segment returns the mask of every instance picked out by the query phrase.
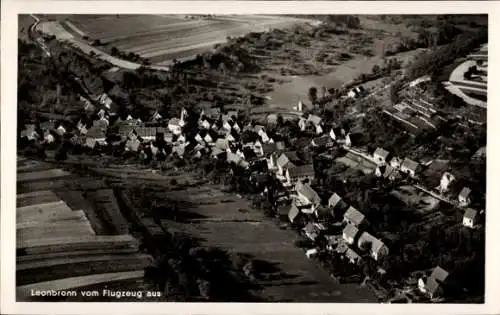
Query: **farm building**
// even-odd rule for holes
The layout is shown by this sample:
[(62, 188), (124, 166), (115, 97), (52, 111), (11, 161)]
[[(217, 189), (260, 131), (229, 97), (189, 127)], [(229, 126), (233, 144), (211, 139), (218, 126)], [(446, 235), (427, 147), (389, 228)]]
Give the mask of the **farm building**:
[(366, 220), (365, 215), (353, 207), (351, 205), (346, 212), (344, 214), (344, 221), (359, 228), (364, 228), (369, 225), (368, 221)]
[(356, 265), (360, 264), (362, 259), (360, 255), (350, 248), (347, 248), (346, 252), (345, 250), (345, 256), (349, 261), (351, 263)]
[(309, 180), (310, 182), (314, 180), (315, 174), (314, 168), (312, 164), (309, 164), (305, 165), (288, 168), (286, 171), (285, 177), (288, 184), (292, 184), (295, 182), (301, 180), (299, 181)]
[(342, 233), (342, 238), (349, 244), (354, 244), (355, 240), (356, 237), (359, 231), (354, 225), (348, 224), (347, 224)]
[(432, 272), (430, 276), (426, 280), (422, 279), (419, 280), (419, 287), (420, 291), (426, 293), (430, 298), (434, 298), (438, 297), (442, 295), (449, 275), (450, 274), (438, 265)]
[(445, 172), (442, 177), (440, 181), (439, 191), (442, 193), (448, 192), (451, 182), (452, 184), (455, 180), (455, 176), (448, 172)]
[(385, 164), (387, 159), (389, 155), (389, 152), (381, 148), (377, 148), (374, 152), (373, 155), (374, 161), (378, 164)]
[(461, 207), (465, 207), (469, 205), (470, 203), (470, 197), (471, 191), (468, 187), (464, 187), (460, 192), (458, 196), (458, 200), (459, 204)]
[(294, 151), (287, 151), (289, 152), (285, 152), (280, 155), (277, 161), (278, 170), (279, 174), (283, 175), (284, 176), (288, 168), (292, 168), (301, 163), (301, 161), (297, 155)]
[(299, 189), (297, 190), (298, 198), (297, 202), (301, 204), (302, 205), (311, 205), (311, 214), (317, 206), (321, 203), (321, 199), (315, 190), (308, 184), (302, 184), (304, 185), (300, 185)]
[(478, 219), (478, 213), (476, 210), (469, 208), (467, 209), (466, 209), (463, 217), (463, 221), (462, 224), (466, 227), (474, 228), (476, 226)]
[(312, 146), (317, 147), (328, 148), (332, 147), (334, 143), (333, 142), (331, 138), (328, 136), (326, 135), (321, 137), (315, 138), (311, 141)]
[(411, 177), (415, 177), (417, 172), (418, 172), (419, 166), (420, 165), (416, 162), (408, 158), (405, 158), (402, 164), (400, 169), (401, 171), (402, 172), (411, 176)]
[(397, 174), (396, 169), (389, 165), (381, 165), (383, 166), (378, 166), (375, 171), (375, 175), (378, 177), (382, 177), (382, 178), (390, 180), (394, 180), (397, 178)]
[(388, 255), (388, 248), (384, 243), (367, 232), (364, 232), (360, 237), (358, 241), (358, 247), (363, 250), (365, 246), (368, 248), (371, 255), (375, 260), (378, 260)]

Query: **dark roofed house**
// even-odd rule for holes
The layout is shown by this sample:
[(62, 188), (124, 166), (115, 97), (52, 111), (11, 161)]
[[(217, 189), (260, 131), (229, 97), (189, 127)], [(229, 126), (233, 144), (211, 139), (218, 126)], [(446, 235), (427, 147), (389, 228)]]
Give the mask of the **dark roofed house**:
[(478, 218), (477, 214), (478, 214), (476, 210), (469, 208), (465, 211), (463, 218), (463, 225), (467, 227), (474, 228), (478, 220), (476, 219)]
[(278, 167), (278, 171), (281, 175), (285, 175), (286, 170), (291, 167), (295, 167), (297, 165), (301, 163), (301, 161), (298, 157), (295, 151), (288, 151), (287, 152), (283, 152), (278, 158), (276, 163)]
[(327, 135), (316, 138), (314, 138), (311, 142), (312, 145), (316, 147), (324, 147), (328, 148), (332, 147), (334, 143), (330, 136)]
[(443, 287), (446, 283), (449, 275), (450, 274), (438, 265), (433, 271), (427, 280), (425, 284), (425, 290), (431, 299), (439, 296), (443, 294)]
[(348, 259), (350, 263), (358, 265), (361, 261), (362, 259), (360, 255), (359, 255), (353, 250), (349, 248), (348, 248), (345, 253), (346, 258)]
[(298, 191), (297, 192), (297, 193), (299, 197), (303, 202), (307, 204), (307, 203), (312, 204), (316, 206), (320, 204), (321, 203), (321, 199), (315, 190), (308, 184), (304, 184), (300, 186)]
[(355, 240), (356, 237), (359, 231), (359, 229), (353, 225), (349, 224), (347, 224), (343, 231), (342, 236), (345, 241), (349, 244), (354, 244)]
[(364, 228), (369, 225), (368, 221), (366, 219), (365, 215), (353, 207), (351, 205), (346, 212), (344, 214), (344, 220), (350, 224), (351, 224), (359, 228)]
[(310, 182), (314, 180), (315, 174), (314, 168), (313, 164), (308, 164), (306, 165), (293, 167), (286, 170), (286, 174), (285, 176), (288, 184), (292, 184), (297, 181), (300, 180), (300, 181), (309, 180)]
[(401, 172), (405, 173), (411, 176), (411, 177), (415, 177), (419, 167), (419, 164), (416, 162), (406, 157), (401, 165)]
[(289, 220), (293, 223), (298, 217), (300, 215), (300, 211), (295, 204), (293, 204), (290, 209), (288, 215)]
[(364, 246), (368, 246), (371, 256), (376, 260), (378, 260), (388, 255), (388, 247), (381, 241), (370, 234), (366, 232), (363, 232), (358, 241), (358, 247), (362, 250)]
[(364, 144), (364, 138), (363, 134), (359, 133), (350, 133), (346, 135), (345, 142), (346, 146), (360, 146)]
[(381, 177), (385, 179), (394, 180), (397, 176), (397, 174), (396, 169), (389, 165), (380, 165), (382, 166), (377, 166), (377, 168), (375, 170), (375, 174), (377, 177)]
[(374, 151), (373, 156), (374, 159), (377, 164), (385, 164), (386, 161), (389, 155), (389, 152), (381, 148), (378, 148)]
[(333, 193), (329, 199), (328, 200), (328, 206), (332, 208), (334, 208), (339, 204), (342, 199), (337, 193)]
[(465, 207), (469, 205), (470, 203), (470, 197), (471, 191), (468, 187), (464, 187), (461, 191), (458, 196), (459, 205), (462, 207)]

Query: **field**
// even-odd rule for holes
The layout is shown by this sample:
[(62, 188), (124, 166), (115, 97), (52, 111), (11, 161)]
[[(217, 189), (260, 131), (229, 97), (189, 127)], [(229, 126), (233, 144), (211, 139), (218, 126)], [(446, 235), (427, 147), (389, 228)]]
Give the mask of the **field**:
[[(223, 187), (216, 185), (206, 185), (195, 187), (189, 187), (181, 190), (171, 191), (166, 190), (154, 192), (154, 196), (159, 203), (172, 202), (179, 204), (179, 213), (175, 215), (175, 219), (167, 212), (162, 215), (156, 213), (155, 217), (160, 220), (163, 228), (172, 233), (185, 233), (200, 241), (203, 246), (220, 248), (234, 254), (238, 253), (247, 255), (267, 266), (258, 280), (259, 289), (257, 294), (268, 300), (278, 302), (345, 302), (355, 300), (359, 302), (373, 302), (375, 297), (371, 291), (367, 288), (360, 287), (356, 284), (338, 284), (331, 279), (328, 272), (318, 263), (307, 259), (304, 250), (295, 246), (295, 241), (299, 239), (295, 231), (281, 229), (261, 211), (252, 208), (249, 201), (229, 193), (224, 192)], [(145, 217), (149, 216), (147, 210), (143, 209)]]
[(403, 202), (407, 205), (412, 206), (416, 212), (423, 214), (427, 214), (435, 210), (439, 203), (439, 200), (419, 190), (412, 186), (403, 186), (398, 188), (391, 192), (391, 195), (397, 198)]
[(82, 37), (87, 36), (90, 41), (97, 40), (108, 50), (114, 47), (123, 52), (132, 52), (149, 59), (152, 63), (161, 65), (170, 63), (172, 59), (179, 59), (195, 55), (211, 49), (215, 44), (226, 42), (227, 37), (239, 37), (251, 32), (265, 31), (271, 28), (286, 28), (303, 21), (296, 18), (277, 16), (222, 16), (208, 19), (178, 15), (83, 15), (73, 15), (60, 22), (73, 36)]

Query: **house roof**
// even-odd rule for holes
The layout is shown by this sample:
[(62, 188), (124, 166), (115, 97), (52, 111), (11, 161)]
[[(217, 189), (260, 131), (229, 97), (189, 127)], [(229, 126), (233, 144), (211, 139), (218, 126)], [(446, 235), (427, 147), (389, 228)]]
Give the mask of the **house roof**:
[(314, 169), (313, 164), (308, 164), (306, 165), (293, 167), (289, 169), (288, 170), (289, 175), (292, 179), (293, 178), (308, 176), (314, 176), (315, 172)]
[(276, 144), (274, 143), (264, 143), (262, 146), (262, 150), (265, 156), (266, 155), (276, 152)]
[(106, 134), (104, 130), (100, 128), (93, 127), (91, 128), (90, 128), (86, 134), (87, 138), (103, 138), (107, 135)]
[(168, 122), (169, 125), (178, 126), (182, 125), (181, 124), (180, 122), (181, 122), (179, 118), (171, 118)]
[(433, 294), (439, 289), (440, 285), (434, 278), (428, 278), (425, 287), (426, 287), (426, 291), (431, 293), (432, 294)]
[(216, 140), (215, 145), (218, 148), (222, 150), (227, 150), (229, 147), (229, 141), (226, 139), (220, 138)]
[(318, 137), (313, 139), (314, 144), (318, 146), (327, 146), (329, 144), (333, 143), (331, 137), (327, 136), (321, 136), (323, 137)]
[(141, 137), (141, 138), (148, 137), (155, 137), (157, 132), (157, 128), (155, 127), (135, 127), (134, 129), (137, 135)]
[(383, 242), (376, 238), (374, 236), (367, 232), (363, 232), (358, 242), (358, 247), (362, 247), (364, 243), (369, 243), (370, 245), (370, 249), (371, 253), (378, 253), (383, 246), (385, 245)]
[(379, 156), (385, 160), (385, 158), (386, 160), (389, 154), (389, 152), (381, 148), (377, 148), (374, 153), (374, 156)]
[(275, 141), (276, 147), (276, 151), (282, 151), (286, 149), (286, 145), (285, 145), (284, 141), (277, 141), (276, 143)]
[(137, 151), (140, 145), (141, 144), (139, 140), (135, 139), (132, 140), (130, 139), (126, 142), (125, 146), (134, 151)]
[(464, 187), (459, 194), (460, 197), (464, 198), (468, 198), (469, 194), (470, 196), (471, 191), (468, 187)]
[(467, 218), (474, 220), (477, 214), (477, 211), (473, 209), (469, 208), (468, 208), (465, 210), (464, 217)]
[(212, 152), (211, 154), (212, 156), (216, 156), (225, 152), (226, 152), (225, 150), (221, 150), (221, 149), (215, 146), (212, 148)]
[(238, 155), (234, 153), (230, 152), (228, 152), (227, 157), (227, 162), (229, 163), (234, 162), (232, 163), (238, 164), (241, 159), (242, 159), (241, 156)]
[(278, 166), (283, 167), (290, 162), (292, 163), (300, 160), (297, 155), (296, 152), (292, 151), (288, 151), (281, 154), (277, 161)]
[(401, 164), (401, 159), (397, 157), (393, 157), (390, 162), (390, 164)]
[(331, 207), (335, 207), (342, 199), (337, 193), (333, 193), (330, 198), (329, 197), (328, 203)]
[(293, 204), (290, 209), (288, 214), (289, 220), (293, 222), (298, 215), (299, 215), (300, 211), (296, 206), (297, 205)]
[(351, 222), (355, 225), (357, 226), (361, 224), (365, 218), (365, 215), (353, 207), (351, 205), (346, 212), (345, 211), (344, 218), (347, 220)]
[(321, 199), (315, 190), (308, 184), (303, 184), (298, 191), (298, 193), (302, 195), (306, 198), (312, 203), (315, 204), (319, 204), (321, 203)]
[(433, 278), (440, 282), (445, 282), (449, 274), (448, 272), (439, 266), (437, 266), (433, 271), (430, 276), (430, 278)]
[(410, 170), (416, 171), (418, 167), (419, 164), (416, 162), (408, 158), (405, 158), (402, 164), (401, 163), (401, 167), (406, 168)]
[(339, 242), (336, 248), (335, 249), (336, 252), (342, 254), (346, 253), (349, 248), (345, 242)]
[(345, 253), (345, 255), (348, 259), (353, 260), (357, 260), (361, 258), (362, 257), (355, 252), (355, 251), (350, 248), (348, 248)]
[(344, 235), (348, 238), (355, 238), (359, 231), (359, 229), (353, 225), (349, 224), (347, 224), (345, 228), (343, 230), (343, 235)]
[(316, 115), (309, 115), (308, 119), (307, 120), (315, 125), (319, 125), (321, 122), (322, 118)]
[(185, 146), (183, 145), (177, 145), (172, 148), (172, 153), (176, 153), (179, 156), (183, 156), (185, 152)]

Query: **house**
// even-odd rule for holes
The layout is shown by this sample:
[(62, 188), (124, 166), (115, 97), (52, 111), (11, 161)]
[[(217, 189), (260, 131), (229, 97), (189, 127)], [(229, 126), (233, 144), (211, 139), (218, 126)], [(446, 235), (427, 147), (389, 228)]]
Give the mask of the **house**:
[(399, 169), (401, 167), (401, 163), (402, 163), (401, 159), (397, 157), (393, 157), (390, 162), (389, 165), (395, 169)]
[(373, 158), (376, 164), (385, 164), (387, 159), (389, 155), (389, 152), (381, 148), (377, 148), (374, 152), (373, 154)]
[(298, 126), (300, 130), (301, 131), (305, 131), (307, 126), (307, 122), (305, 118), (303, 117), (301, 117), (298, 122)]
[(342, 199), (337, 193), (333, 193), (329, 199), (328, 200), (328, 205), (330, 208), (334, 208), (338, 205), (339, 205)]
[(353, 250), (349, 248), (348, 247), (345, 253), (345, 257), (349, 260), (349, 262), (356, 265), (360, 264), (362, 259), (360, 255), (359, 255)]
[(294, 204), (293, 203), (288, 213), (288, 217), (291, 223), (292, 223), (298, 218), (300, 214), (300, 209), (299, 211), (298, 207)]
[(206, 118), (200, 118), (200, 121), (199, 119), (198, 124), (199, 128), (203, 129), (207, 130), (205, 129), (210, 129), (211, 125), (210, 121)]
[(299, 189), (297, 190), (298, 198), (302, 204), (311, 204), (314, 208), (318, 206), (321, 202), (321, 199), (315, 190), (308, 184), (302, 184), (304, 185), (300, 185)]
[(205, 135), (203, 139), (207, 144), (211, 145), (217, 139), (217, 135), (212, 131), (208, 131)]
[(461, 207), (465, 207), (469, 205), (470, 203), (470, 197), (471, 191), (468, 187), (464, 187), (461, 191), (458, 196), (459, 206)]
[(86, 146), (91, 147), (89, 148), (94, 148), (96, 143), (100, 145), (106, 145), (106, 134), (104, 130), (100, 128), (92, 126), (94, 127), (90, 128), (86, 135)]
[(212, 149), (211, 156), (214, 158), (219, 159), (223, 157), (227, 152), (226, 150), (223, 150), (215, 146)]
[(315, 223), (309, 222), (304, 228), (303, 230), (308, 238), (314, 241), (321, 233), (322, 231), (326, 230), (326, 227), (320, 223)]
[(341, 128), (332, 128), (329, 133), (329, 137), (330, 136), (332, 140), (337, 141), (338, 141), (344, 138), (346, 134), (345, 130)]
[(334, 249), (333, 246), (329, 245), (328, 248), (329, 250), (335, 250), (336, 254), (337, 253), (342, 255), (346, 255), (345, 254), (349, 248), (347, 244), (344, 242), (338, 242), (336, 247)]
[(215, 147), (219, 148), (221, 150), (225, 151), (230, 148), (230, 145), (228, 139), (218, 138), (215, 143)]
[(156, 137), (157, 129), (154, 127), (135, 127), (134, 130), (136, 135), (142, 139), (144, 141), (151, 141), (156, 139)]
[(301, 162), (297, 155), (294, 151), (290, 151), (286, 152), (283, 152), (279, 157), (277, 160), (278, 173), (284, 176), (288, 168), (293, 167), (301, 163)]
[(369, 225), (368, 221), (366, 220), (365, 215), (353, 207), (351, 205), (346, 212), (344, 214), (344, 221), (359, 228), (364, 228)]
[(44, 141), (45, 143), (49, 143), (49, 144), (54, 142), (55, 140), (54, 136), (52, 135), (51, 131), (48, 130), (44, 132)]
[(136, 152), (139, 150), (141, 143), (138, 139), (128, 139), (125, 144), (125, 150), (128, 151)]
[(442, 177), (440, 181), (439, 191), (442, 193), (448, 192), (450, 184), (455, 181), (455, 177), (450, 173), (449, 172), (445, 172)]
[(178, 144), (172, 147), (172, 154), (174, 154), (181, 158), (183, 157), (185, 153), (185, 149), (186, 145), (182, 144)]
[(310, 181), (314, 181), (315, 173), (314, 169), (313, 164), (307, 164), (307, 165), (291, 167), (292, 168), (287, 168), (285, 175), (286, 180), (288, 184), (291, 184), (299, 180), (303, 182), (306, 178)]
[(313, 114), (309, 115), (307, 121), (311, 123), (315, 126), (320, 125), (322, 121), (322, 118), (316, 115), (311, 115)]
[(180, 119), (176, 118), (171, 118), (173, 119), (170, 119), (167, 126), (169, 131), (176, 135), (180, 134), (182, 132), (182, 128), (184, 125), (184, 121)]
[(352, 98), (357, 98), (361, 97), (366, 94), (366, 91), (363, 86), (360, 86), (353, 88), (347, 93), (347, 97)]
[(346, 242), (347, 243), (351, 245), (354, 244), (355, 239), (359, 231), (360, 230), (353, 225), (349, 224), (347, 224), (345, 228), (343, 230), (342, 237)]
[(256, 147), (256, 154), (259, 156), (265, 156), (267, 157), (274, 153), (276, 149), (276, 144), (274, 143), (265, 143), (258, 147)]
[(469, 208), (465, 211), (463, 218), (463, 220), (462, 224), (466, 227), (474, 228), (476, 226), (478, 219), (478, 214), (476, 210)]
[(369, 233), (367, 232), (363, 232), (365, 233), (362, 233), (358, 241), (358, 247), (361, 249), (368, 248), (371, 256), (376, 260), (379, 260), (384, 257), (388, 255), (389, 251), (387, 246), (381, 241), (373, 236)]
[(59, 136), (63, 136), (66, 132), (66, 129), (62, 124), (58, 124), (60, 125), (56, 128), (55, 132), (56, 130), (56, 132)]
[(152, 115), (150, 120), (153, 122), (157, 122), (161, 120), (162, 120), (163, 117), (161, 115), (158, 111), (155, 111)]
[(31, 140), (35, 140), (38, 139), (39, 136), (37, 132), (36, 131), (36, 126), (33, 124), (26, 124), (24, 130), (22, 130), (20, 136), (21, 138), (25, 138), (31, 141)]
[(425, 281), (419, 281), (419, 289), (423, 292), (427, 294), (431, 299), (438, 297), (442, 295), (444, 290), (444, 287), (447, 283), (449, 273), (438, 265), (432, 272), (423, 286), (420, 284)]
[(419, 164), (416, 162), (406, 157), (401, 165), (400, 171), (403, 173), (410, 175), (411, 177), (415, 177), (419, 167)]
[(311, 141), (312, 146), (317, 147), (329, 148), (333, 146), (334, 143), (330, 137), (325, 135), (321, 137), (315, 138)]
[(380, 165), (382, 166), (377, 166), (375, 170), (375, 174), (377, 177), (381, 177), (385, 179), (394, 180), (397, 178), (397, 174), (396, 169), (389, 165)]
[(98, 102), (103, 105), (108, 109), (112, 108), (111, 107), (112, 101), (106, 93), (102, 93), (98, 98)]
[(349, 147), (354, 146), (358, 146), (362, 145), (363, 141), (363, 135), (360, 133), (350, 133), (346, 135), (345, 140), (345, 145)]

